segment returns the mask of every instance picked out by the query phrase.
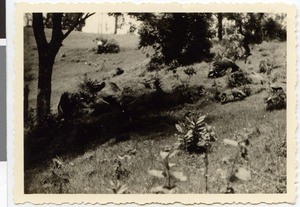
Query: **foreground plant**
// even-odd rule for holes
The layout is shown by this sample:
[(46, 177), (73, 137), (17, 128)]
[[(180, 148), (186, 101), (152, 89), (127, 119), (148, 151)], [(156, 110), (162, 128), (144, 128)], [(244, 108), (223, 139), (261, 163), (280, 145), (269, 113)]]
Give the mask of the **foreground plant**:
[(117, 182), (110, 181), (110, 183), (112, 187), (111, 189), (114, 194), (125, 194), (129, 193), (128, 188), (126, 184), (121, 184), (119, 180), (115, 181)]
[[(247, 164), (249, 160), (248, 152), (249, 150), (248, 148), (250, 144), (250, 139), (249, 139), (253, 133), (248, 133), (246, 129), (245, 132), (239, 133), (238, 133), (234, 136), (234, 140), (232, 139), (224, 139), (223, 141), (225, 145), (229, 145), (237, 148), (237, 150), (235, 156), (231, 161), (231, 165), (229, 175), (227, 178), (226, 192), (224, 193), (234, 193), (234, 188), (230, 184), (236, 180), (248, 181), (251, 180), (251, 171), (248, 169)], [(223, 162), (226, 163), (230, 163), (229, 159), (224, 159)], [(239, 165), (239, 162), (240, 160), (240, 163), (244, 163), (243, 165)], [(256, 131), (259, 133), (258, 129)]]
[(44, 187), (51, 191), (53, 193), (57, 193), (61, 194), (64, 193), (68, 193), (68, 189), (70, 181), (69, 180), (70, 177), (69, 174), (64, 172), (63, 169), (64, 163), (61, 158), (57, 157), (52, 159), (52, 168), (49, 175), (44, 179), (42, 181)]
[(175, 126), (178, 132), (179, 132), (178, 137), (178, 141), (175, 146), (179, 149), (184, 150), (190, 152), (201, 152), (208, 150), (211, 146), (211, 142), (217, 141), (216, 140), (216, 136), (213, 127), (209, 125), (204, 121), (206, 117), (207, 116), (200, 116), (199, 118), (187, 117), (186, 118), (186, 122), (184, 123), (176, 124)]
[(169, 159), (175, 156), (179, 151), (177, 150), (172, 150), (167, 152), (165, 151), (161, 151), (160, 153), (161, 159), (162, 157), (163, 170), (152, 170), (148, 171), (150, 175), (160, 178), (165, 179), (166, 184), (161, 186), (158, 186), (152, 189), (152, 192), (156, 193), (160, 193), (167, 194), (174, 193), (176, 187), (175, 183), (177, 182), (175, 181), (182, 181), (182, 182), (187, 180), (187, 177), (181, 172), (171, 170), (172, 166), (173, 167), (177, 165), (174, 163), (170, 163)]
[(209, 166), (208, 154), (211, 148), (211, 142), (217, 141), (216, 140), (216, 136), (214, 131), (213, 128), (204, 121), (206, 116), (201, 116), (197, 118), (190, 117), (192, 118), (186, 117), (187, 122), (185, 123), (177, 124), (175, 125), (177, 130), (180, 134), (179, 133), (178, 141), (176, 144), (178, 149), (182, 149), (189, 152), (193, 152), (204, 153), (205, 157), (204, 156), (205, 162), (205, 188), (206, 194), (208, 191), (208, 164)]

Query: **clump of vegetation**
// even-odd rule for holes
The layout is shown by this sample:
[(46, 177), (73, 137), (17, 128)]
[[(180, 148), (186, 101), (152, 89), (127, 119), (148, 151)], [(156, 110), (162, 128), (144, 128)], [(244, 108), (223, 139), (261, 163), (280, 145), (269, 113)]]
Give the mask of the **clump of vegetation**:
[(120, 159), (117, 159), (115, 160), (116, 164), (115, 162), (115, 167), (114, 171), (113, 176), (116, 180), (122, 180), (127, 179), (130, 173), (124, 166)]
[(246, 166), (249, 160), (249, 150), (248, 148), (250, 144), (249, 134), (245, 132), (241, 133), (238, 133), (234, 135), (234, 139), (224, 139), (223, 141), (225, 145), (229, 145), (237, 148), (237, 150), (235, 155), (236, 156), (231, 159), (227, 158), (228, 159), (223, 159), (223, 163), (226, 164), (232, 164), (229, 168), (229, 175), (227, 178), (227, 182), (226, 189), (225, 193), (235, 193), (232, 183), (236, 181), (237, 180), (247, 181), (251, 180), (251, 172)]
[(262, 26), (262, 29), (264, 33), (264, 38), (269, 41), (272, 40), (276, 39), (280, 41), (286, 41), (286, 28), (284, 27), (272, 18), (268, 18), (264, 23)]
[(266, 110), (268, 111), (277, 110), (286, 109), (286, 93), (282, 90), (281, 90), (274, 93), (268, 98), (267, 97), (266, 104)]
[(98, 54), (107, 53), (119, 53), (120, 51), (120, 47), (117, 41), (113, 39), (108, 39), (103, 37), (100, 37), (95, 39), (96, 43), (97, 41), (97, 52)]
[(206, 116), (201, 116), (197, 117), (186, 117), (186, 123), (177, 124), (175, 125), (177, 130), (180, 134), (176, 146), (178, 149), (182, 149), (187, 151), (190, 152), (199, 152), (204, 153), (205, 157), (204, 156), (205, 164), (205, 190), (207, 194), (208, 192), (208, 166), (209, 164), (208, 155), (211, 148), (211, 142), (217, 141), (216, 140), (216, 136), (214, 131), (212, 127), (205, 122), (204, 123), (205, 117)]
[(57, 157), (52, 160), (52, 168), (50, 172), (50, 175), (42, 180), (42, 182), (45, 188), (47, 188), (47, 191), (49, 191), (49, 193), (57, 193), (61, 194), (64, 193), (68, 193), (68, 186), (70, 182), (69, 180), (69, 176), (66, 172), (65, 174), (62, 169), (64, 165), (63, 161), (58, 157)]
[(161, 151), (160, 154), (160, 158), (161, 156), (163, 166), (163, 170), (150, 170), (148, 171), (150, 175), (160, 178), (165, 179), (165, 185), (154, 187), (151, 191), (154, 193), (160, 193), (167, 194), (174, 193), (176, 186), (176, 181), (186, 181), (187, 177), (181, 172), (177, 172), (170, 169), (177, 165), (174, 163), (170, 163), (170, 158), (174, 157), (179, 151), (177, 150), (167, 150), (165, 151)]
[(115, 181), (117, 182), (110, 181), (111, 187), (112, 185), (111, 189), (114, 194), (127, 194), (129, 193), (128, 188), (126, 184), (121, 184), (119, 180)]
[(252, 80), (249, 78), (247, 73), (241, 70), (240, 70), (238, 71), (237, 71), (233, 73), (231, 73), (228, 77), (228, 86), (231, 87), (237, 87), (252, 83)]
[(64, 120), (65, 121), (72, 120), (74, 121), (76, 119), (81, 118), (86, 115), (91, 111), (87, 110), (91, 108), (96, 104), (97, 97), (97, 93), (104, 88), (105, 85), (96, 80), (93, 80), (85, 75), (83, 82), (79, 84), (79, 88), (77, 92), (66, 92), (61, 95), (60, 101), (58, 106), (58, 110), (59, 118)]
[(184, 72), (188, 77), (186, 85), (188, 85), (188, 83), (189, 83), (192, 76), (196, 74), (196, 70), (192, 67), (187, 67), (184, 71)]
[(178, 141), (176, 144), (177, 148), (180, 149), (185, 150), (189, 152), (202, 152), (204, 148), (206, 150), (205, 151), (211, 147), (211, 142), (217, 141), (216, 140), (216, 136), (214, 131), (212, 127), (205, 122), (204, 123), (205, 116), (201, 116), (197, 118), (193, 117), (186, 117), (186, 122), (183, 122), (175, 125), (177, 130), (179, 133), (178, 137)]
[(259, 68), (259, 73), (267, 73), (265, 74), (270, 75), (273, 69), (273, 67), (271, 61), (268, 59), (260, 61)]
[(223, 59), (224, 58), (232, 59), (233, 60), (237, 60), (237, 59), (242, 57), (243, 53), (243, 51), (241, 45), (242, 40), (243, 36), (242, 35), (237, 33), (232, 33), (234, 34), (223, 35), (222, 41), (220, 43), (213, 47), (212, 51), (214, 52), (214, 60), (219, 61)]

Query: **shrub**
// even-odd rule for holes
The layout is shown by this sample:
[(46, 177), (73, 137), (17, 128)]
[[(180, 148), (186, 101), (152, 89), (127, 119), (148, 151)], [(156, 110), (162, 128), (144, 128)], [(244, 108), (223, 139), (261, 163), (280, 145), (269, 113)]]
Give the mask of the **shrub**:
[(286, 109), (286, 93), (282, 90), (276, 92), (268, 98), (267, 97), (266, 104), (266, 110), (269, 111), (275, 110)]
[(178, 149), (182, 149), (191, 152), (200, 152), (205, 151), (210, 148), (210, 143), (216, 141), (216, 136), (214, 132), (212, 127), (205, 122), (204, 123), (205, 116), (201, 116), (198, 118), (192, 118), (186, 117), (186, 122), (184, 123), (176, 124), (176, 128), (179, 133), (178, 141), (176, 145)]
[(97, 52), (98, 54), (107, 53), (119, 53), (120, 51), (120, 47), (118, 43), (113, 39), (109, 39), (102, 37), (98, 38), (95, 39), (95, 40), (97, 43)]
[(259, 68), (259, 73), (266, 73), (267, 75), (271, 74), (273, 67), (271, 61), (268, 59), (260, 61)]
[(282, 41), (286, 41), (286, 28), (285, 28), (280, 24), (272, 18), (268, 18), (264, 23), (262, 27), (264, 34), (265, 39), (269, 40), (273, 40), (276, 39)]
[(72, 120), (73, 122), (74, 120), (82, 118), (89, 113), (90, 113), (90, 109), (94, 107), (97, 102), (98, 96), (97, 98), (97, 93), (103, 89), (105, 85), (105, 83), (101, 83), (97, 80), (93, 80), (85, 75), (83, 82), (79, 84), (79, 88), (78, 91), (72, 93), (70, 92), (64, 92), (61, 96), (58, 108), (59, 118), (63, 118), (66, 121)]
[(231, 87), (237, 87), (242, 86), (246, 84), (251, 84), (252, 82), (252, 81), (245, 72), (240, 70), (230, 74), (230, 76), (228, 78), (228, 86)]
[(234, 60), (235, 60), (242, 57), (243, 53), (243, 49), (241, 47), (241, 43), (243, 36), (239, 34), (235, 33), (234, 34), (226, 35), (224, 35), (221, 42), (219, 46), (215, 48), (215, 55), (214, 59), (216, 60), (220, 60), (223, 58), (228, 58)]

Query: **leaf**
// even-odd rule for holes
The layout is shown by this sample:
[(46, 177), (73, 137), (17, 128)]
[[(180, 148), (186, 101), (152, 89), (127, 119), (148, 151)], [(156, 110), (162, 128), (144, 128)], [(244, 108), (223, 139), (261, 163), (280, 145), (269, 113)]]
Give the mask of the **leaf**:
[(206, 117), (205, 115), (200, 117), (199, 117), (196, 123), (197, 124), (201, 124), (199, 123), (203, 122)]
[(161, 151), (160, 150), (160, 155), (163, 160), (167, 159), (166, 158), (169, 154), (169, 152)]
[(183, 129), (182, 128), (179, 124), (175, 124), (176, 129), (181, 133), (183, 133)]
[(176, 155), (181, 151), (179, 150), (175, 150), (173, 151), (169, 154), (169, 158), (170, 158)]
[(174, 171), (176, 172), (171, 172), (171, 173), (174, 177), (180, 181), (183, 181), (181, 182), (186, 181), (187, 181), (187, 177), (182, 174), (184, 173), (180, 172), (178, 172)]
[(169, 166), (170, 168), (176, 166), (176, 164), (174, 163), (169, 163)]
[(229, 145), (236, 147), (238, 147), (238, 142), (233, 140), (227, 139), (223, 139), (224, 144)]
[(164, 186), (158, 186), (151, 189), (152, 194), (153, 193), (162, 194), (171, 194), (175, 192), (175, 185), (173, 188), (169, 189)]
[(193, 130), (189, 130), (185, 136), (185, 137), (189, 138), (193, 137)]
[(163, 175), (163, 171), (155, 170), (152, 170), (148, 171), (149, 174), (156, 177), (160, 178), (164, 178), (166, 176)]
[(124, 185), (122, 185), (118, 186), (118, 187), (115, 192), (117, 194), (124, 194), (125, 192), (128, 188), (125, 183)]
[(186, 118), (189, 123), (194, 125), (193, 119), (192, 121), (189, 117), (186, 117)]
[(251, 180), (251, 172), (248, 170), (242, 167), (240, 167), (239, 169), (238, 167), (236, 174), (235, 172), (235, 176), (239, 179), (244, 181), (248, 181)]

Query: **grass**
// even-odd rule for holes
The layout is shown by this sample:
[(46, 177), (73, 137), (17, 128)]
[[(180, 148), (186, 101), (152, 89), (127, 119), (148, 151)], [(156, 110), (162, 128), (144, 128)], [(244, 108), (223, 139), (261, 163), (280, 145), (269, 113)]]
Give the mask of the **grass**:
[[(237, 164), (246, 166), (252, 171), (252, 178), (249, 182), (236, 181), (231, 184), (236, 193), (286, 193), (286, 158), (281, 152), (282, 144), (286, 139), (286, 110), (267, 112), (265, 108), (264, 98), (268, 96), (267, 85), (263, 85), (264, 91), (254, 94), (242, 101), (238, 101), (222, 105), (203, 97), (193, 103), (187, 103), (158, 111), (146, 113), (140, 118), (141, 124), (136, 130), (130, 131), (130, 139), (123, 142), (114, 142), (118, 135), (111, 136), (109, 142), (99, 143), (95, 140), (87, 145), (78, 152), (66, 143), (71, 133), (59, 137), (51, 143), (61, 143), (57, 148), (69, 148), (67, 153), (56, 153), (62, 161), (60, 168), (56, 169), (51, 160), (39, 163), (25, 170), (25, 193), (113, 193), (110, 180), (115, 181), (116, 160), (120, 160), (123, 168), (129, 172), (128, 176), (121, 179), (121, 184), (126, 184), (129, 193), (149, 193), (152, 188), (159, 185), (164, 185), (163, 180), (149, 175), (148, 171), (152, 169), (162, 169), (160, 151), (166, 146), (172, 146), (177, 140), (174, 135), (176, 131), (175, 124), (182, 119), (187, 112), (194, 112), (207, 115), (206, 122), (214, 127), (218, 140), (213, 143), (212, 151), (208, 156), (209, 161), (208, 174), (208, 193), (225, 193), (227, 180), (224, 175), (229, 176), (231, 164), (224, 164), (224, 158), (229, 159), (235, 156), (237, 148), (224, 145), (223, 139), (234, 139), (234, 135), (245, 128), (258, 129), (260, 133), (251, 138), (249, 149), (249, 161), (245, 163), (240, 162)], [(138, 40), (137, 36), (123, 35), (110, 36), (119, 42), (121, 49), (120, 54), (96, 54), (92, 49), (96, 44), (92, 41), (99, 35), (73, 32), (66, 40), (58, 55), (55, 63), (52, 81), (52, 108), (55, 113), (60, 94), (66, 91), (74, 91), (79, 83), (83, 80), (84, 74), (99, 80), (105, 77), (110, 77), (118, 66), (123, 68), (126, 73), (110, 79), (119, 85), (121, 89), (128, 87), (132, 89), (133, 95), (137, 96), (141, 93), (149, 93), (152, 89), (145, 89), (143, 83), (155, 76), (160, 77), (163, 91), (171, 91), (182, 82), (174, 76), (172, 72), (162, 70), (157, 73), (153, 72), (146, 73), (145, 65), (149, 60), (144, 53), (137, 49)], [(205, 193), (205, 164), (203, 155), (182, 152), (171, 161), (177, 164), (174, 170), (182, 172), (188, 177), (187, 181), (178, 183), (174, 193)], [(247, 62), (237, 61), (238, 66), (249, 72), (259, 70), (259, 62), (265, 58), (269, 58), (277, 66), (271, 74), (280, 73), (278, 82), (285, 82), (286, 67), (285, 63), (286, 43), (276, 42), (265, 42), (260, 45), (253, 45), (252, 53)], [(25, 83), (30, 85), (30, 106), (35, 107), (37, 84), (37, 52), (31, 29), (25, 29), (25, 47), (26, 52), (24, 57)], [(189, 86), (196, 86), (203, 85), (207, 88), (211, 87), (214, 81), (206, 78), (211, 63), (201, 62), (191, 66), (198, 72), (189, 80)], [(69, 180), (60, 188), (49, 182), (53, 175), (53, 171)], [(189, 78), (183, 71), (188, 67), (179, 67), (176, 72), (182, 81)], [(226, 77), (216, 79), (222, 85), (226, 85)], [(56, 145), (51, 145), (42, 150), (46, 151)], [(261, 75), (264, 79), (268, 80), (267, 75)], [(66, 54), (65, 58), (61, 58), (61, 54)], [(131, 155), (130, 150), (136, 151)]]

